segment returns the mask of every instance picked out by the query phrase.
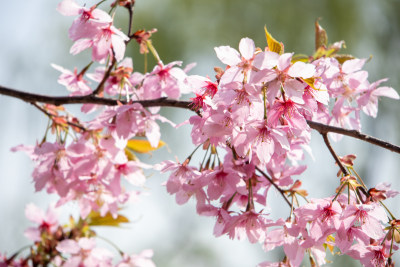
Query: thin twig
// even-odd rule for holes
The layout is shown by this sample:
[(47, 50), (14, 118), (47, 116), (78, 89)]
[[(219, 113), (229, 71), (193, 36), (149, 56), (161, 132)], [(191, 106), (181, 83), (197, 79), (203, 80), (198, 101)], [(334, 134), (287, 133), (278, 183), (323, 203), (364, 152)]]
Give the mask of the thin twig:
[(328, 138), (327, 133), (322, 133), (323, 138), (325, 143), (329, 150), (331, 154), (340, 168), (341, 170), (346, 176), (350, 174), (349, 173), (342, 163), (334, 150), (331, 145)]
[(114, 67), (116, 63), (115, 55), (114, 54), (113, 59), (111, 64), (105, 73), (102, 80), (101, 81), (97, 87), (92, 93), (93, 96), (98, 95), (102, 93), (104, 89), (104, 85), (106, 81), (109, 77), (111, 73), (111, 72)]
[[(52, 121), (54, 117), (56, 118), (60, 118), (64, 116), (60, 116), (51, 114), (46, 110), (40, 106), (36, 103), (35, 102), (31, 102), (31, 104), (46, 115), (47, 115)], [(67, 120), (66, 119), (66, 123), (71, 126), (78, 128), (83, 131), (87, 131), (88, 130), (84, 127), (78, 124), (71, 122)]]
[(270, 177), (258, 167), (256, 165), (256, 170), (258, 170), (264, 177), (265, 178), (276, 188), (283, 197), (289, 206), (290, 207), (292, 206), (291, 202), (290, 202), (285, 194), (285, 192), (280, 188), (279, 187), (271, 178), (272, 177)]
[(134, 2), (133, 5), (129, 7), (128, 8), (129, 15), (129, 19), (128, 34), (126, 35), (131, 36), (132, 32), (133, 16), (134, 6)]

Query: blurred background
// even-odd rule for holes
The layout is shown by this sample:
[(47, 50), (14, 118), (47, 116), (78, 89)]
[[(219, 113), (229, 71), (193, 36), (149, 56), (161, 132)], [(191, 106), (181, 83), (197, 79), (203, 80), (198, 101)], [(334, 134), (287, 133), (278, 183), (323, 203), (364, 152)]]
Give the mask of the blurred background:
[[(388, 77), (389, 81), (385, 85), (400, 90), (400, 15), (400, 1), (349, 0), (324, 1), (290, 0), (201, 0), (137, 0), (134, 19), (134, 29), (159, 29), (152, 40), (164, 63), (180, 59), (186, 64), (197, 62), (197, 66), (190, 73), (214, 77), (213, 66), (224, 66), (217, 59), (213, 50), (215, 46), (228, 45), (237, 49), (240, 38), (249, 37), (255, 40), (256, 46), (265, 47), (266, 43), (263, 28), (265, 24), (276, 39), (283, 42), (287, 52), (311, 54), (314, 49), (314, 20), (321, 18), (320, 23), (327, 31), (330, 43), (345, 39), (347, 48), (343, 52), (362, 58), (374, 57), (365, 67), (369, 72), (369, 82)], [(211, 235), (215, 219), (200, 217), (195, 213), (194, 200), (183, 206), (178, 206), (173, 196), (168, 195), (162, 184), (168, 177), (155, 172), (150, 174), (145, 195), (141, 197), (140, 203), (127, 206), (123, 213), (131, 219), (132, 223), (119, 229), (98, 229), (99, 234), (111, 240), (128, 253), (138, 253), (147, 247), (155, 250), (154, 260), (157, 266), (229, 266), (233, 267), (254, 266), (263, 261), (278, 261), (281, 257), (280, 252), (264, 253), (258, 244), (252, 245), (247, 242), (231, 241), (227, 237), (215, 238)], [(49, 0), (30, 1), (4, 1), (0, 13), (0, 85), (25, 91), (54, 95), (67, 95), (66, 89), (56, 83), (59, 72), (50, 67), (51, 62), (69, 69), (82, 69), (90, 59), (90, 53), (83, 53), (74, 57), (67, 53), (72, 44), (66, 33), (74, 18), (60, 16), (55, 10), (59, 1)], [(43, 137), (47, 119), (34, 107), (19, 100), (0, 95), (0, 251), (10, 255), (30, 242), (23, 235), (24, 230), (32, 224), (24, 216), (25, 205), (32, 202), (46, 210), (49, 203), (57, 201), (57, 197), (34, 192), (31, 175), (33, 164), (24, 153), (11, 153), (10, 148), (20, 144), (34, 144)], [(394, 189), (400, 189), (400, 155), (345, 137), (341, 142), (332, 144), (340, 156), (353, 153), (358, 156), (355, 167), (370, 187), (380, 182), (391, 182)], [(323, 197), (331, 194), (338, 184), (335, 164), (318, 134), (313, 134), (312, 145), (315, 161), (309, 157), (304, 161), (308, 168), (301, 178), (311, 197)], [(400, 145), (400, 102), (389, 99), (382, 99), (379, 104), (379, 112), (376, 120), (363, 116), (363, 132)], [(141, 157), (144, 162), (156, 163), (166, 159), (183, 161), (193, 150), (188, 125), (177, 130), (162, 124), (162, 138), (169, 147)], [(163, 114), (177, 124), (191, 117), (191, 112), (182, 110), (163, 109)], [(130, 44), (126, 53), (133, 58), (135, 70), (143, 72), (143, 56), (137, 53), (138, 44)], [(268, 203), (273, 214), (278, 210), (287, 211), (279, 196), (272, 194)], [(359, 264), (341, 255), (330, 266), (359, 266)], [(400, 216), (399, 199), (386, 202), (396, 216)], [(71, 213), (76, 214), (77, 207), (72, 204), (63, 207), (63, 220)], [(121, 11), (117, 26), (126, 31), (127, 14)], [(70, 105), (69, 109), (80, 117), (79, 107)], [(90, 6), (96, 2), (87, 0), (76, 2)], [(103, 6), (108, 5), (113, 1), (108, 1)]]

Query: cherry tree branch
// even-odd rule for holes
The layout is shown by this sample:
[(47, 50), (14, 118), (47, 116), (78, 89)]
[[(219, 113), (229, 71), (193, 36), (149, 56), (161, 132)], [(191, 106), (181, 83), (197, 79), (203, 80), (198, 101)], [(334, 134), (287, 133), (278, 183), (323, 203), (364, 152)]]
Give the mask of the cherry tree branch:
[(132, 6), (127, 7), (129, 15), (129, 19), (128, 34), (126, 34), (130, 37), (132, 33), (133, 16), (133, 14), (135, 2), (132, 2), (134, 3), (130, 5)]
[[(115, 106), (121, 104), (129, 104), (125, 101), (107, 98), (99, 97), (93, 95), (77, 96), (50, 96), (31, 93), (19, 91), (5, 87), (0, 85), (0, 94), (16, 98), (29, 103), (38, 102), (52, 104), (57, 106), (65, 104), (94, 104), (110, 106)], [(148, 100), (133, 101), (129, 102), (130, 104), (139, 103), (144, 107), (153, 107), (157, 106), (164, 107), (172, 107), (190, 109), (191, 101), (181, 101), (169, 99), (164, 97), (156, 99)]]
[(324, 124), (308, 120), (307, 121), (308, 125), (313, 129), (317, 131), (322, 134), (325, 134), (330, 132), (339, 134), (351, 137), (370, 143), (384, 148), (393, 152), (399, 153), (400, 155), (400, 147), (396, 145), (390, 143), (374, 137), (364, 134), (359, 131), (355, 130), (350, 130), (338, 127), (326, 125)]
[[(29, 103), (36, 102), (46, 103), (56, 105), (56, 106), (66, 104), (84, 104), (86, 103), (102, 105), (113, 106), (120, 104), (129, 104), (125, 101), (100, 97), (92, 95), (80, 96), (50, 96), (24, 92), (9, 88), (0, 85), (0, 94), (16, 98)], [(362, 133), (356, 130), (350, 130), (338, 127), (332, 126), (309, 120), (307, 120), (308, 126), (322, 134), (325, 134), (331, 132), (355, 138), (381, 147), (396, 153), (400, 153), (400, 147), (391, 143), (382, 140)], [(190, 105), (193, 102), (168, 99), (164, 97), (158, 99), (134, 101), (128, 103), (139, 103), (144, 107), (153, 107), (157, 106), (164, 107), (171, 107), (188, 109), (192, 110)]]
[(117, 62), (114, 54), (112, 62), (105, 73), (102, 80), (101, 81), (98, 85), (96, 89), (92, 92), (92, 95), (98, 95), (102, 93), (104, 89), (104, 85), (106, 81), (109, 77), (111, 74), (112, 70)]

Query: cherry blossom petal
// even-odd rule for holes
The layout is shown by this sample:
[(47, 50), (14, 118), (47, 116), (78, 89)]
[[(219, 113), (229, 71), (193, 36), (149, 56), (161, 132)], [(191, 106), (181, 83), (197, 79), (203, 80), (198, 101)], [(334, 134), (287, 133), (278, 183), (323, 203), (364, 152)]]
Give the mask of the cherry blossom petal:
[(30, 240), (34, 241), (35, 242), (40, 242), (41, 240), (41, 233), (39, 229), (34, 227), (30, 227), (24, 231), (24, 236)]
[(82, 7), (77, 4), (74, 0), (63, 0), (63, 1), (59, 3), (56, 10), (65, 16), (75, 16), (79, 15), (82, 8)]
[(62, 253), (75, 254), (79, 253), (80, 249), (81, 249), (77, 242), (75, 240), (67, 239), (66, 240), (62, 240), (56, 247), (57, 250)]
[(288, 73), (291, 77), (296, 77), (309, 78), (313, 76), (315, 72), (315, 66), (311, 64), (307, 64), (303, 62), (299, 61), (297, 61), (289, 68)]
[(103, 24), (107, 24), (111, 23), (113, 19), (112, 18), (108, 13), (100, 9), (95, 8), (97, 9), (92, 10), (92, 16), (94, 17), (92, 21), (95, 22), (96, 22), (97, 25), (99, 23)]
[(372, 94), (376, 96), (382, 96), (391, 98), (395, 99), (399, 99), (399, 95), (396, 90), (391, 87), (380, 87), (375, 90), (374, 90)]
[(115, 54), (115, 57), (117, 61), (121, 61), (123, 59), (125, 52), (126, 46), (124, 40), (119, 36), (113, 34), (111, 37), (112, 43), (112, 47)]
[(349, 73), (355, 72), (361, 70), (364, 65), (366, 61), (366, 59), (352, 59), (344, 62), (342, 66), (342, 70), (343, 72), (348, 74)]
[(231, 84), (233, 82), (242, 82), (244, 77), (244, 75), (240, 68), (236, 67), (231, 67), (225, 71), (223, 76), (221, 77), (220, 82), (221, 87), (225, 85)]
[(265, 51), (267, 52), (262, 52), (257, 54), (254, 59), (253, 62), (253, 66), (261, 70), (264, 69), (271, 69), (277, 65), (278, 63), (279, 58), (279, 54), (269, 51)]
[(45, 218), (43, 210), (36, 206), (35, 204), (31, 203), (27, 205), (25, 209), (25, 215), (29, 220), (38, 224), (41, 224), (43, 220), (44, 216)]
[(279, 71), (283, 71), (289, 67), (290, 65), (293, 54), (294, 53), (285, 53), (280, 56), (278, 62), (277, 67)]
[(221, 46), (219, 47), (215, 47), (214, 49), (216, 53), (218, 58), (225, 64), (230, 66), (234, 66), (240, 63), (241, 61), (240, 55), (238, 51), (228, 46)]
[(255, 44), (253, 40), (249, 38), (245, 37), (247, 38), (242, 38), (239, 44), (239, 50), (241, 54), (244, 58), (248, 60), (252, 58), (254, 56), (255, 48)]
[(284, 88), (287, 95), (293, 102), (300, 104), (304, 104), (304, 101), (302, 97), (304, 92), (305, 84), (297, 80), (293, 79), (286, 81), (284, 85)]
[(77, 41), (76, 41), (70, 49), (70, 53), (73, 55), (75, 55), (83, 51), (84, 50), (93, 46), (93, 41), (89, 39), (81, 39)]

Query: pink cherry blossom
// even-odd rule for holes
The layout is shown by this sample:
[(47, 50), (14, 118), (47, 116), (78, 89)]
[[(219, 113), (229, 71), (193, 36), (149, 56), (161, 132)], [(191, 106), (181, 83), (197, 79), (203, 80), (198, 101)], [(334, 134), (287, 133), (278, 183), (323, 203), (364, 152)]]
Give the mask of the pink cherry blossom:
[(128, 41), (129, 39), (125, 34), (111, 25), (98, 27), (97, 33), (91, 38), (86, 38), (77, 40), (73, 45), (70, 50), (71, 54), (75, 55), (89, 48), (92, 48), (92, 59), (101, 63), (104, 63), (108, 56), (113, 57), (118, 61), (122, 60), (126, 49), (125, 41)]
[(123, 256), (123, 261), (122, 261), (115, 266), (118, 267), (154, 267), (156, 266), (152, 260), (151, 259), (153, 256), (153, 251), (149, 249), (148, 250), (144, 250), (141, 252), (142, 253), (129, 255), (125, 254)]
[(375, 188), (379, 190), (384, 191), (386, 197), (388, 198), (392, 198), (400, 194), (400, 192), (395, 190), (391, 189), (391, 185), (388, 183), (380, 183), (376, 185)]
[(72, 25), (69, 30), (69, 36), (73, 41), (84, 40), (89, 40), (93, 38), (97, 35), (99, 31), (99, 27), (108, 25), (112, 23), (112, 19), (109, 14), (103, 11), (104, 10), (97, 9), (95, 5), (90, 8), (80, 7), (75, 1), (71, 0), (64, 0), (58, 5), (57, 9), (62, 15), (67, 16), (76, 16), (81, 15), (75, 19)]
[(273, 104), (275, 97), (282, 95), (284, 97), (290, 98), (293, 101), (299, 104), (304, 104), (302, 97), (307, 84), (298, 80), (297, 78), (303, 78), (305, 79), (313, 77), (315, 73), (315, 68), (312, 64), (308, 64), (301, 62), (296, 62), (293, 64), (291, 64), (291, 59), (293, 54), (287, 53), (280, 56), (278, 60), (276, 69), (268, 71), (274, 75), (265, 76), (261, 81), (266, 82), (267, 94), (268, 103)]
[(264, 239), (265, 233), (265, 229), (269, 222), (264, 216), (263, 214), (257, 213), (253, 211), (245, 211), (247, 212), (232, 217), (229, 223), (224, 230), (228, 235), (231, 239), (236, 238), (240, 240), (244, 239), (247, 235), (249, 242), (254, 243), (258, 242)]
[(161, 166), (158, 167), (161, 169), (161, 172), (172, 171), (172, 173), (166, 185), (167, 186), (167, 190), (170, 194), (175, 193), (179, 190), (186, 181), (200, 176), (200, 174), (195, 168), (188, 166), (188, 162), (186, 160), (183, 164), (172, 162), (174, 161), (164, 161)]
[(174, 66), (181, 66), (182, 62), (178, 61), (175, 61), (165, 65), (161, 62), (156, 65), (151, 73), (144, 79), (143, 83), (143, 87), (148, 88), (155, 91), (158, 95), (158, 97), (167, 96), (174, 99), (178, 99), (182, 93), (189, 93), (190, 91), (186, 85), (185, 80), (187, 76), (184, 70), (180, 68)]
[(338, 230), (341, 223), (341, 219), (342, 209), (340, 205), (337, 201), (332, 202), (328, 199), (316, 199), (311, 202), (296, 209), (295, 212), (296, 215), (299, 219), (299, 225), (305, 225), (311, 221), (309, 233), (311, 239), (315, 241), (323, 240), (330, 234)]
[(94, 61), (105, 62), (105, 61), (109, 55), (112, 59), (115, 55), (116, 60), (118, 61), (122, 60), (124, 55), (126, 46), (124, 42), (130, 40), (124, 33), (117, 29), (112, 24), (112, 18), (105, 12), (96, 8), (96, 5), (90, 8), (80, 7), (74, 0), (65, 0), (59, 4), (57, 9), (62, 15), (71, 16), (81, 15), (74, 20), (69, 32), (70, 38), (75, 42), (70, 50), (71, 54), (75, 55), (88, 48), (92, 48), (92, 58)]
[(386, 213), (382, 207), (376, 204), (370, 204), (348, 205), (344, 210), (342, 216), (342, 220), (344, 228), (347, 229), (354, 225), (360, 227), (362, 231), (372, 238), (377, 239), (382, 238), (384, 234), (383, 230), (383, 226), (380, 221), (384, 222), (388, 221)]
[(377, 116), (378, 108), (378, 97), (382, 96), (391, 98), (395, 99), (399, 99), (399, 95), (393, 88), (384, 86), (385, 87), (378, 87), (380, 83), (387, 81), (387, 79), (384, 79), (377, 81), (369, 85), (368, 89), (365, 90), (357, 100), (358, 104), (362, 107), (362, 109), (366, 114), (375, 118)]
[(39, 225), (36, 227), (31, 227), (26, 230), (24, 235), (33, 241), (41, 241), (41, 234), (44, 233), (52, 234), (57, 230), (59, 225), (58, 218), (58, 214), (54, 207), (52, 206), (49, 207), (46, 213), (35, 205), (31, 203), (26, 206), (25, 212), (25, 216), (31, 221)]
[[(127, 96), (127, 100), (129, 101), (129, 96), (133, 94), (134, 85), (137, 85), (131, 83), (131, 77), (133, 70), (133, 64), (131, 58), (126, 58), (118, 64), (115, 70), (111, 72), (109, 77), (106, 81), (104, 91), (111, 96), (115, 96), (115, 95), (119, 96), (124, 95), (122, 96)], [(89, 78), (99, 83), (102, 81), (105, 74), (105, 67), (99, 67), (95, 69), (95, 73), (88, 74)]]
[(355, 244), (347, 254), (354, 258), (358, 260), (366, 267), (384, 267), (386, 263), (388, 256), (389, 256), (386, 248), (380, 245), (374, 245), (364, 246), (360, 244)]
[(253, 71), (257, 72), (261, 69), (272, 69), (277, 63), (278, 54), (269, 51), (256, 53), (256, 50), (254, 42), (252, 39), (246, 37), (241, 39), (239, 45), (239, 49), (240, 53), (236, 50), (228, 46), (224, 46), (216, 47), (215, 50), (218, 58), (225, 64), (230, 67), (226, 70), (221, 78), (220, 83), (223, 86), (232, 82), (242, 82), (248, 80), (251, 75), (253, 75)]
[(71, 90), (71, 96), (78, 95), (86, 95), (91, 93), (92, 92), (91, 88), (87, 85), (88, 82), (83, 79), (83, 75), (77, 73), (77, 69), (75, 67), (74, 72), (72, 72), (57, 65), (53, 64), (52, 63), (52, 67), (56, 69), (62, 73), (58, 79), (58, 83), (65, 86), (70, 92)]
[(112, 262), (113, 254), (109, 251), (103, 248), (97, 248), (94, 238), (87, 238), (83, 237), (85, 238), (81, 238), (77, 241), (69, 239), (66, 239), (62, 241), (57, 245), (56, 249), (60, 252), (64, 254), (70, 254), (71, 257), (64, 259), (61, 266), (69, 267), (70, 266), (87, 266), (102, 267), (113, 266)]
[(345, 228), (343, 224), (342, 224), (340, 229), (337, 232), (335, 240), (335, 245), (340, 249), (342, 253), (347, 253), (350, 248), (353, 244), (355, 240), (360, 244), (369, 245), (370, 238), (368, 234), (362, 230), (360, 226), (354, 226), (354, 225), (346, 229)]

